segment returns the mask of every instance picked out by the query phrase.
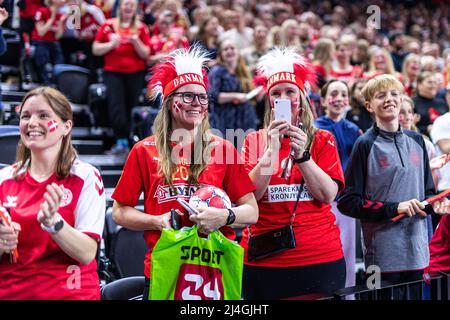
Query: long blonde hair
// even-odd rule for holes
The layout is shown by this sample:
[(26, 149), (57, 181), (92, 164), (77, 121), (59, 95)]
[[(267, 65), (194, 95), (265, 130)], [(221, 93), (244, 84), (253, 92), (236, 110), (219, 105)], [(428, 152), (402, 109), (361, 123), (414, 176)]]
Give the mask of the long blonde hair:
[[(136, 11), (132, 18), (130, 25), (130, 28), (133, 33), (137, 31), (140, 25), (140, 22), (137, 16), (138, 14), (139, 6), (139, 2), (138, 0), (134, 0), (136, 3)], [(117, 9), (117, 15), (116, 13), (117, 18), (115, 28), (117, 29), (114, 31), (118, 32), (121, 25), (123, 21), (121, 9), (121, 7), (122, 3), (126, 0), (120, 0)]]
[(254, 87), (252, 77), (243, 57), (240, 52), (240, 51), (235, 42), (226, 38), (220, 42), (218, 51), (217, 56), (217, 62), (222, 65), (224, 64), (222, 57), (223, 49), (223, 45), (226, 41), (230, 41), (235, 47), (238, 52), (239, 57), (238, 60), (235, 72), (236, 76), (239, 80), (242, 92), (247, 92), (251, 91)]
[[(64, 122), (73, 121), (73, 115), (71, 106), (67, 98), (59, 91), (50, 87), (44, 87), (46, 86), (36, 88), (26, 94), (22, 101), (20, 109), (20, 114), (26, 101), (30, 98), (36, 96), (42, 96), (56, 115)], [(56, 173), (59, 179), (67, 177), (70, 173), (72, 165), (77, 156), (77, 153), (71, 142), (71, 134), (69, 133), (62, 138), (61, 148), (58, 155), (56, 166)], [(21, 140), (20, 140), (17, 147), (16, 158), (17, 165), (13, 174), (14, 178), (17, 178), (22, 170), (27, 167), (31, 159), (31, 151), (25, 146)]]
[[(169, 95), (164, 102), (162, 108), (155, 119), (154, 125), (155, 133), (156, 147), (160, 161), (159, 169), (158, 173), (165, 178), (166, 182), (170, 185), (172, 185), (173, 177), (176, 172), (177, 164), (172, 162), (172, 150), (173, 152), (171, 137), (173, 131), (172, 128), (172, 117), (170, 107), (173, 99), (173, 95)], [(207, 165), (210, 154), (211, 144), (213, 138), (209, 131), (209, 125), (208, 116), (206, 115), (201, 124), (201, 127), (199, 131), (200, 136), (195, 137), (194, 149), (191, 155), (189, 166), (189, 173), (188, 184), (198, 184), (198, 180), (200, 175)], [(201, 144), (198, 143), (197, 139), (201, 139)]]

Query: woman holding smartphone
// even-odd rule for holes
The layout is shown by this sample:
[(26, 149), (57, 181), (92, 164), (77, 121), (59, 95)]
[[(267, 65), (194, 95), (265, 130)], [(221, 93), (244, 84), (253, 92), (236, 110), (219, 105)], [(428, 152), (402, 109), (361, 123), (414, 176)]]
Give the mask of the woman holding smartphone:
[[(245, 249), (245, 262), (243, 282), (244, 299), (280, 299), (310, 294), (329, 295), (335, 290), (344, 287), (345, 279), (345, 265), (339, 231), (335, 223), (335, 217), (331, 211), (331, 203), (344, 185), (344, 179), (335, 140), (330, 132), (316, 129), (313, 125), (313, 119), (305, 87), (307, 82), (315, 82), (314, 68), (292, 48), (276, 48), (260, 58), (258, 65), (259, 76), (265, 81), (267, 96), (264, 128), (247, 136), (242, 152), (247, 171), (256, 188), (255, 194), (260, 213), (258, 222), (244, 231), (241, 244)], [(291, 107), (291, 122), (274, 119), (275, 100), (289, 100)], [(260, 238), (272, 234), (276, 237), (280, 233), (290, 246), (280, 247), (273, 243), (263, 243), (264, 247), (274, 247), (273, 252), (259, 252)]]

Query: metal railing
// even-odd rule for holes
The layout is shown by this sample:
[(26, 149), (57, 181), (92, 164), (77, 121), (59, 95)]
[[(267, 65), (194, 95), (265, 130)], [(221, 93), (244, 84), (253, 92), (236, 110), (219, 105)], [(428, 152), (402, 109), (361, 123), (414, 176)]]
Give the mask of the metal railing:
[(450, 272), (439, 272), (437, 273), (430, 274), (430, 278), (426, 281), (423, 279), (419, 279), (407, 282), (399, 282), (381, 281), (378, 288), (371, 289), (366, 285), (362, 285), (341, 289), (336, 291), (331, 299), (336, 300), (344, 300), (348, 297), (354, 297), (355, 300), (449, 300), (450, 294)]

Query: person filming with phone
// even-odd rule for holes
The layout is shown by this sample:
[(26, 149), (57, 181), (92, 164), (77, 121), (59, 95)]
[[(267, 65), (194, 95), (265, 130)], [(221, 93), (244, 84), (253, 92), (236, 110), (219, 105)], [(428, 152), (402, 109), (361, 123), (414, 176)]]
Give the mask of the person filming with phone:
[[(132, 149), (125, 164), (122, 175), (114, 192), (113, 218), (116, 223), (132, 230), (143, 230), (145, 239), (150, 249), (146, 255), (144, 263), (144, 272), (146, 279), (143, 297), (148, 300), (151, 274), (150, 270), (153, 249), (160, 237), (163, 228), (171, 228), (173, 224), (174, 210), (181, 214), (181, 226), (192, 226), (195, 222), (200, 233), (208, 234), (218, 229), (228, 238), (235, 239), (235, 233), (230, 226), (234, 223), (245, 224), (257, 223), (258, 215), (257, 204), (253, 193), (254, 187), (246, 172), (232, 143), (213, 135), (209, 132), (207, 82), (205, 66), (208, 61), (206, 52), (197, 47), (193, 47), (188, 51), (184, 49), (175, 50), (164, 60), (154, 67), (149, 87), (153, 97), (163, 94), (163, 105), (155, 120), (155, 134), (140, 141)], [(182, 198), (188, 202), (191, 195), (203, 185), (215, 186), (224, 190), (236, 206), (231, 209), (220, 209), (212, 207), (197, 207), (198, 214), (189, 214), (176, 199)], [(142, 191), (144, 195), (144, 213), (134, 208)]]
[[(335, 223), (335, 217), (331, 210), (331, 204), (338, 192), (344, 188), (344, 178), (334, 136), (330, 133), (315, 128), (306, 90), (307, 82), (313, 85), (315, 78), (312, 66), (292, 48), (276, 48), (260, 58), (258, 65), (258, 76), (265, 85), (267, 96), (264, 128), (247, 136), (241, 154), (250, 177), (256, 187), (255, 194), (260, 214), (257, 223), (244, 230), (241, 244), (245, 250), (243, 285), (244, 299), (282, 299), (308, 295), (328, 296), (334, 291), (344, 286), (346, 273), (339, 230)], [(287, 114), (282, 109), (286, 109), (286, 104), (290, 106)]]

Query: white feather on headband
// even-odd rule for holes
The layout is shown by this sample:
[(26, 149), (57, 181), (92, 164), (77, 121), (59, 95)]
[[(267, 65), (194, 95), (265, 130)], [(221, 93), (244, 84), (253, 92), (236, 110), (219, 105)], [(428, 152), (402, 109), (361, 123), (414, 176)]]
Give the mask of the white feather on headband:
[(148, 86), (148, 90), (150, 98), (155, 99), (159, 96), (164, 93), (166, 86), (178, 77), (184, 74), (193, 74), (198, 75), (205, 87), (207, 84), (207, 78), (205, 70), (205, 64), (210, 60), (208, 52), (205, 51), (202, 46), (196, 44), (189, 49), (177, 49), (170, 53), (164, 60), (153, 67), (153, 74)]
[(266, 81), (274, 75), (280, 73), (286, 72), (294, 74), (304, 85), (308, 86), (310, 83), (315, 84), (316, 79), (315, 70), (308, 59), (298, 53), (296, 47), (275, 47), (259, 59), (257, 66), (258, 72), (258, 77), (262, 78)]

